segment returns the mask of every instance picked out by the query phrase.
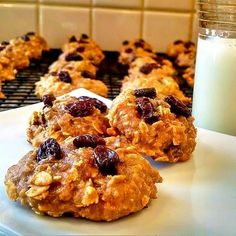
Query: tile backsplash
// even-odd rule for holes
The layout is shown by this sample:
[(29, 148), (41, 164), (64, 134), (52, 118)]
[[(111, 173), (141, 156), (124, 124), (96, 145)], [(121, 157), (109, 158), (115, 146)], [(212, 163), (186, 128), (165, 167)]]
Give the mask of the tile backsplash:
[(29, 31), (35, 31), (45, 37), (49, 43), (50, 47), (57, 48), (61, 47), (68, 37), (73, 34), (78, 35), (82, 33), (86, 33), (96, 40), (103, 50), (119, 50), (122, 41), (126, 39), (143, 38), (149, 42), (159, 51), (165, 51), (168, 44), (177, 39), (191, 40), (195, 41), (197, 36), (197, 23), (195, 9), (194, 0), (96, 0), (10, 0), (6, 1), (2, 0), (0, 3), (0, 40), (6, 40)]

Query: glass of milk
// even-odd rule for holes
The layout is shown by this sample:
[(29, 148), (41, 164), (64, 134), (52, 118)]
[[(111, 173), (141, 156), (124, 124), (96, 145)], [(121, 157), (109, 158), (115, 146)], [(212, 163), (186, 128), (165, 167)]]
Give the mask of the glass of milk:
[(198, 8), (199, 26), (198, 43), (196, 65), (196, 69), (194, 89), (193, 100), (193, 114), (196, 126), (236, 136), (236, 0), (198, 0), (197, 3)]

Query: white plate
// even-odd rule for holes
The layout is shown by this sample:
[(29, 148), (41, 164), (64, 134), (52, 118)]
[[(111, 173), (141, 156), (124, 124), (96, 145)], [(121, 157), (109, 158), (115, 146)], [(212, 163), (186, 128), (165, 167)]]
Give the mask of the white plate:
[[(154, 164), (159, 170), (164, 180), (163, 184), (159, 184), (159, 198), (151, 202), (150, 206), (140, 212), (113, 222), (106, 223), (106, 222), (97, 223), (83, 219), (77, 219), (68, 217), (56, 218), (45, 216), (39, 216), (35, 214), (29, 209), (23, 207), (18, 203), (11, 202), (7, 197), (4, 188), (4, 176), (8, 168), (19, 160), (31, 147), (27, 142), (25, 136), (25, 131), (30, 113), (41, 105), (37, 104), (21, 108), (0, 113), (0, 208), (0, 235), (29, 235), (33, 236), (40, 235), (181, 235), (233, 235), (236, 231), (236, 190), (235, 186), (236, 178), (236, 137), (221, 134), (201, 129), (198, 129), (198, 144), (191, 160), (184, 163), (172, 164)], [(72, 93), (76, 96), (83, 95), (93, 96), (98, 98), (100, 97), (83, 89), (79, 89)], [(103, 100), (109, 106), (111, 102), (103, 98)]]

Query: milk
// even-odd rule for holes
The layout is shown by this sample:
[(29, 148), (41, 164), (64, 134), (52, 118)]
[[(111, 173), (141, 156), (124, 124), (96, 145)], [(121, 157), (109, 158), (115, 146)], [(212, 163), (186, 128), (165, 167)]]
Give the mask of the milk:
[(229, 134), (236, 136), (236, 39), (224, 39), (220, 38), (210, 39), (203, 39), (199, 38), (198, 43), (196, 69), (193, 102), (193, 114), (195, 118), (195, 122), (196, 126)]

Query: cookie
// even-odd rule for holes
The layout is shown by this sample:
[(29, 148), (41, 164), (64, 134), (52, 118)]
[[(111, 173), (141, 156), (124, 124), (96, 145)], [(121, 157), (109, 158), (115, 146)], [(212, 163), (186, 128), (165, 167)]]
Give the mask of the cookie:
[(185, 96), (183, 92), (180, 89), (178, 83), (172, 78), (174, 77), (159, 75), (152, 75), (154, 76), (142, 77), (136, 79), (131, 77), (126, 76), (122, 82), (121, 92), (127, 89), (137, 89), (153, 87), (157, 92), (160, 97), (164, 97), (168, 95), (172, 95), (174, 96), (186, 104), (191, 103), (191, 98)]
[(17, 71), (15, 70), (13, 65), (11, 61), (8, 57), (4, 56), (4, 54), (1, 54), (1, 51), (0, 54), (0, 81), (4, 81), (13, 80), (15, 79), (15, 76)]
[(68, 61), (74, 61), (85, 60), (89, 60), (95, 65), (99, 65), (104, 58), (105, 57), (102, 51), (98, 45), (91, 39), (85, 34), (82, 34), (80, 38), (81, 39), (78, 39), (74, 36), (72, 36), (66, 44), (64, 44), (62, 49), (63, 53), (60, 55), (59, 59), (62, 59)]
[(141, 157), (134, 149), (128, 146), (120, 148), (116, 148), (112, 145), (106, 144), (106, 140), (96, 136), (88, 135), (74, 138), (68, 138), (64, 143), (60, 144), (53, 139), (48, 139), (38, 148), (36, 148), (28, 153), (15, 165), (9, 168), (6, 175), (5, 180), (6, 191), (10, 199), (14, 201), (20, 201), (22, 205), (28, 206), (37, 214), (45, 214), (55, 217), (59, 217), (66, 213), (77, 217), (81, 217), (96, 221), (111, 221), (141, 210), (147, 206), (151, 200), (156, 197), (157, 190), (155, 184), (162, 180), (157, 170), (151, 167), (148, 161)]
[(192, 86), (193, 88), (194, 84), (195, 68), (194, 67), (190, 67), (186, 69), (185, 69), (183, 74), (182, 76), (183, 78), (187, 83), (191, 88)]
[(154, 58), (156, 57), (156, 53), (155, 52), (152, 48), (151, 45), (142, 39), (137, 39), (139, 40), (126, 41), (128, 40), (123, 41), (122, 45), (120, 49), (120, 54), (118, 59), (119, 63), (126, 65), (130, 65), (136, 58), (141, 57), (149, 57)]
[(73, 90), (80, 88), (84, 88), (93, 92), (99, 95), (106, 97), (108, 92), (108, 89), (106, 85), (101, 81), (93, 79), (90, 78), (94, 76), (90, 73), (84, 73), (71, 70), (62, 70), (57, 73), (58, 72), (52, 72), (41, 77), (40, 81), (36, 82), (36, 86), (35, 91), (36, 96), (41, 97), (45, 94), (51, 94), (54, 96), (60, 96), (65, 94)]
[(143, 155), (151, 156), (156, 161), (163, 161), (170, 162), (185, 161), (189, 159), (196, 145), (196, 130), (193, 124), (193, 118), (190, 111), (185, 104), (173, 96), (167, 96), (163, 99), (158, 97), (154, 88), (146, 88), (148, 89), (127, 90), (123, 91), (120, 95), (113, 100), (112, 106), (108, 114), (108, 118), (111, 126), (108, 130), (108, 134), (113, 135), (119, 134), (124, 135), (131, 144)]
[(34, 111), (30, 118), (29, 125), (27, 129), (27, 138), (30, 143), (34, 146), (38, 146), (48, 138), (53, 138), (60, 142), (64, 141), (67, 137), (71, 136), (75, 136), (88, 133), (92, 134), (101, 135), (106, 135), (106, 129), (110, 126), (106, 117), (107, 113), (107, 108), (105, 104), (97, 99), (93, 99), (88, 97), (83, 96), (78, 98), (70, 96), (64, 96), (64, 97), (55, 99), (52, 95), (46, 95), (42, 98), (45, 105), (44, 108), (39, 111)]
[(6, 98), (5, 97), (5, 96), (3, 92), (2, 91), (2, 84), (0, 80), (0, 99)]

